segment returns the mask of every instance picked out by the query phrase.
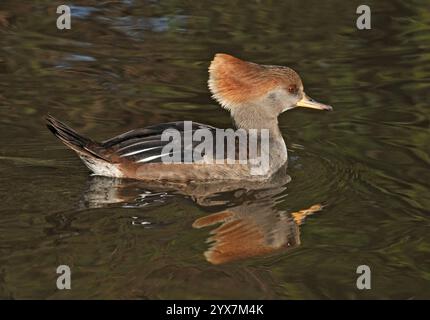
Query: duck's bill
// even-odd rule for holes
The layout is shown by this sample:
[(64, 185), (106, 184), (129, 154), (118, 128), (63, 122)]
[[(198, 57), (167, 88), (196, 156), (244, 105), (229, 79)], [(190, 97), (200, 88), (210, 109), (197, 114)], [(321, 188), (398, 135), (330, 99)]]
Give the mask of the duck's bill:
[(303, 98), (299, 101), (298, 100), (297, 106), (299, 107), (303, 107), (315, 109), (331, 111), (334, 109), (331, 106), (320, 103), (314, 100), (305, 94), (304, 94)]

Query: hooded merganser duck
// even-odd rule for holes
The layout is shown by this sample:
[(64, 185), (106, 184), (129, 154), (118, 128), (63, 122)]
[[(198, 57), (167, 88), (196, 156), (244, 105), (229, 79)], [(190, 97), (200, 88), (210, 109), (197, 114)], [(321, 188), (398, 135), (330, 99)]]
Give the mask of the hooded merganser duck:
[[(195, 132), (201, 129), (208, 130), (215, 135), (216, 127), (194, 122), (189, 128), (184, 121), (164, 123), (130, 131), (100, 143), (85, 137), (51, 116), (47, 116), (47, 126), (61, 141), (76, 152), (90, 170), (96, 175), (152, 181), (178, 181), (249, 180), (265, 180), (287, 163), (287, 149), (278, 126), (278, 117), (282, 112), (298, 107), (304, 107), (322, 110), (333, 110), (330, 106), (314, 101), (305, 94), (301, 78), (294, 70), (284, 66), (262, 65), (244, 61), (227, 54), (216, 54), (209, 68), (209, 88), (213, 96), (225, 109), (229, 110), (237, 128), (249, 133), (252, 129), (267, 130), (269, 134), (269, 170), (259, 175), (252, 174), (252, 165), (239, 162), (212, 163), (208, 164), (207, 160), (176, 163), (166, 163), (162, 161), (163, 157), (162, 150), (168, 142), (162, 136), (167, 129), (174, 129), (184, 136), (188, 131)], [(226, 161), (229, 155), (223, 151), (224, 158)], [(183, 159), (185, 150), (181, 150)], [(192, 148), (196, 147), (192, 141)]]

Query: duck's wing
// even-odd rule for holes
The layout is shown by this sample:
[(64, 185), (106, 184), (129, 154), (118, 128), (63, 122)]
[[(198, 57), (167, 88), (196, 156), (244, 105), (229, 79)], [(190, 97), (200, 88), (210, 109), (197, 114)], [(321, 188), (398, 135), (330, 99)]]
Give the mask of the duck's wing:
[[(163, 137), (163, 133), (169, 131), (176, 131), (176, 136), (180, 137), (180, 141), (172, 143), (179, 143), (174, 150), (180, 150), (180, 158), (183, 162), (185, 150), (193, 150), (201, 141), (186, 140), (185, 136), (192, 137), (196, 131), (201, 129), (208, 130), (212, 135), (215, 138), (217, 128), (204, 124), (188, 121), (180, 121), (174, 122), (164, 123), (130, 131), (100, 143), (102, 147), (114, 154), (117, 159), (138, 163), (151, 163), (162, 162), (164, 156), (172, 156), (172, 151), (166, 154), (163, 148), (173, 141), (168, 135)], [(189, 144), (184, 146), (184, 141)]]

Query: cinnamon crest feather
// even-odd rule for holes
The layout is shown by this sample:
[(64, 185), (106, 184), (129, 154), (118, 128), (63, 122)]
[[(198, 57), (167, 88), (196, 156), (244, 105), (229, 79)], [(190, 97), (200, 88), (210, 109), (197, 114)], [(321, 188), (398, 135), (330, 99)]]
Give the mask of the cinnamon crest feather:
[(255, 63), (244, 61), (230, 55), (221, 53), (216, 54), (209, 67), (209, 76), (208, 85), (213, 97), (226, 109), (231, 109), (238, 105), (245, 103), (254, 101), (276, 88), (303, 88), (302, 82), (299, 75), (291, 68), (281, 66), (261, 65)]

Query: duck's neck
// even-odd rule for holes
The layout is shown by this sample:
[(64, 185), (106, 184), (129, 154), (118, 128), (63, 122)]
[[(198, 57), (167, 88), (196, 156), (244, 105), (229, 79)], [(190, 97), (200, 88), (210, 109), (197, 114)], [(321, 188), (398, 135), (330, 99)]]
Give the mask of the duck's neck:
[(278, 125), (278, 121), (277, 116), (269, 113), (263, 106), (251, 104), (239, 107), (231, 111), (231, 114), (237, 127), (245, 130), (256, 129), (258, 130), (265, 129), (269, 130), (269, 145), (270, 151), (271, 167), (279, 167), (287, 161), (287, 148)]
[(266, 111), (262, 106), (251, 104), (239, 107), (231, 110), (231, 114), (234, 121), (237, 127), (245, 130), (254, 129), (260, 130), (265, 129), (269, 130), (270, 135), (270, 139), (279, 140), (283, 140), (278, 124), (278, 120), (276, 115), (273, 115)]

